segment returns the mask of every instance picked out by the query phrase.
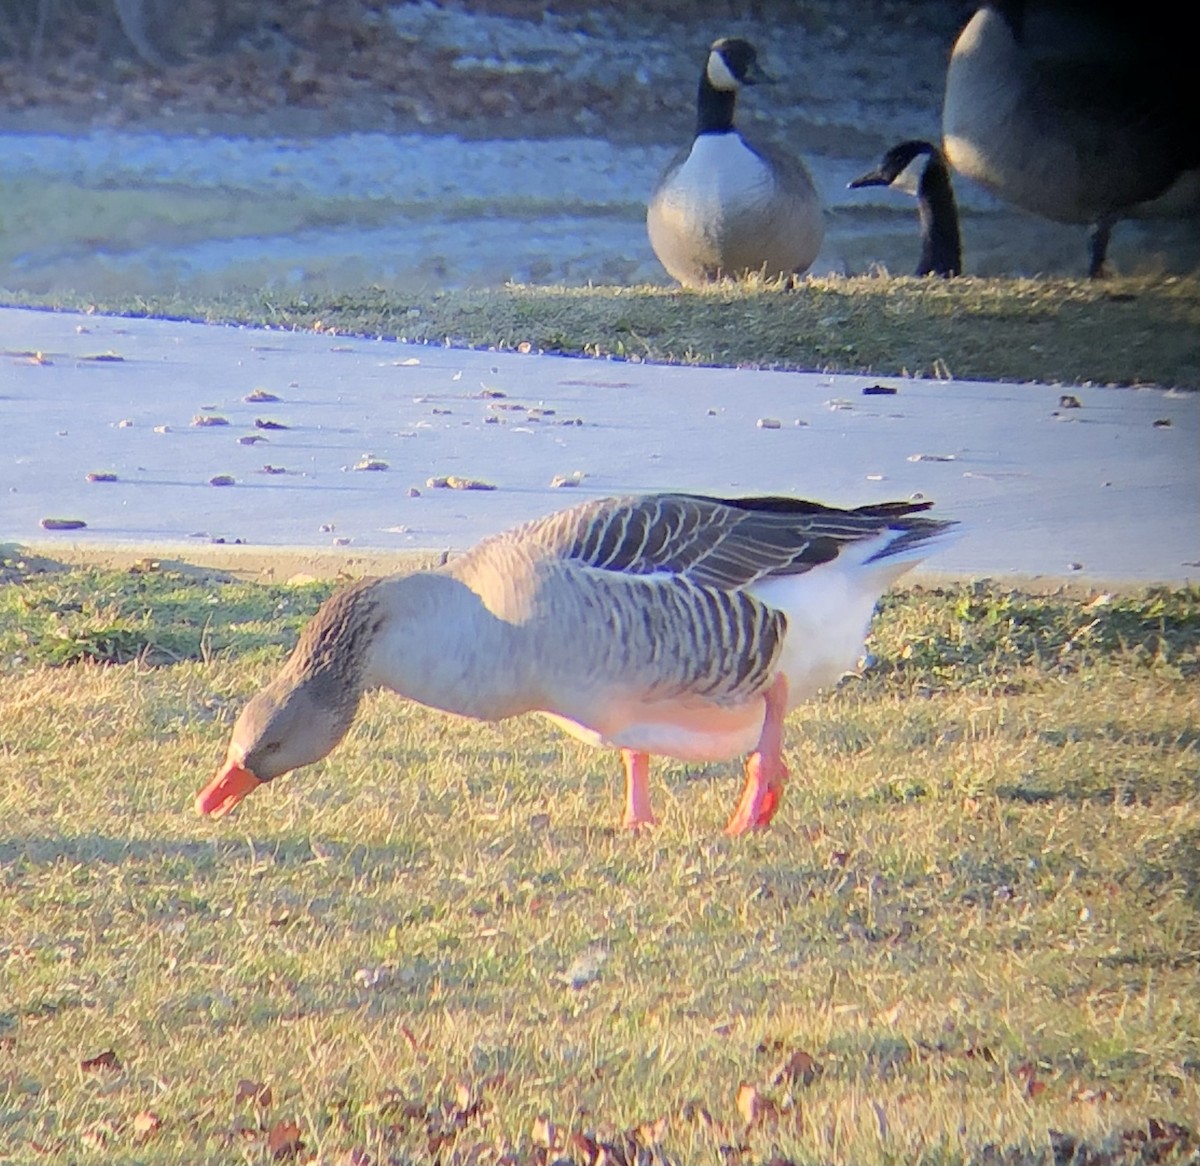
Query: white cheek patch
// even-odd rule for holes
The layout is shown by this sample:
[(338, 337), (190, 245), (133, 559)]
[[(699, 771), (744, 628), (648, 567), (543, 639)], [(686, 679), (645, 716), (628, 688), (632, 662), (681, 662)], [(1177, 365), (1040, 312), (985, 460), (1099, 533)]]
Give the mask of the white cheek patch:
[(918, 185), (927, 162), (927, 156), (922, 153), (916, 155), (900, 173), (889, 183), (892, 187), (914, 196), (918, 194)]
[(739, 83), (730, 70), (723, 57), (718, 51), (712, 51), (709, 55), (706, 71), (708, 82), (716, 89), (722, 91), (736, 91), (739, 87)]

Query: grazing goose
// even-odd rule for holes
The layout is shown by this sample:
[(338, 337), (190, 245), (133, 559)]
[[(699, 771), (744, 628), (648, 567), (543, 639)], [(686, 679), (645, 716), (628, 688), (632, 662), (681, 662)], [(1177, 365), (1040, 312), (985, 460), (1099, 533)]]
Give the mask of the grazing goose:
[(693, 142), (669, 163), (653, 191), (648, 205), (647, 228), (652, 248), (668, 273), (685, 286), (696, 287), (721, 279), (761, 273), (771, 277), (804, 273), (814, 262), (824, 238), (824, 225), (820, 199), (805, 166), (798, 159), (747, 141), (734, 127), (735, 104), (739, 87), (771, 80), (758, 65), (755, 47), (741, 38), (721, 38), (711, 46), (699, 81), (696, 133)]
[(952, 166), (1014, 205), (1054, 221), (1091, 225), (1089, 276), (1102, 277), (1111, 230), (1119, 219), (1147, 214), (1195, 215), (1200, 213), (1200, 125), (1190, 55), (1192, 40), (1158, 21), (1154, 11), (1113, 4), (1027, 4), (1022, 0), (993, 0), (979, 8), (956, 41), (948, 67), (943, 110), (943, 148)]
[(856, 663), (876, 601), (884, 589), (933, 549), (955, 524), (918, 515), (929, 503), (891, 502), (846, 510), (779, 496), (724, 500), (681, 493), (594, 500), (502, 532), (435, 570), (357, 582), (328, 599), (308, 625), (282, 671), (245, 706), (236, 723), (224, 764), (195, 800), (200, 814), (223, 815), (259, 784), (325, 757), (347, 733), (364, 691), (381, 686), (434, 708), (489, 721), (539, 711), (583, 741), (620, 750), (626, 771), (624, 826), (634, 828), (655, 823), (647, 786), (650, 753), (703, 762), (749, 753), (742, 797), (725, 829), (735, 835), (771, 822), (787, 775), (782, 754), (783, 717), (790, 708), (836, 680)]
[(887, 151), (878, 167), (850, 182), (847, 187), (854, 189), (875, 186), (889, 186), (915, 196), (918, 202), (922, 249), (915, 275), (935, 274), (948, 278), (961, 274), (962, 264), (958, 214), (949, 172), (942, 152), (926, 140), (909, 140), (896, 145)]

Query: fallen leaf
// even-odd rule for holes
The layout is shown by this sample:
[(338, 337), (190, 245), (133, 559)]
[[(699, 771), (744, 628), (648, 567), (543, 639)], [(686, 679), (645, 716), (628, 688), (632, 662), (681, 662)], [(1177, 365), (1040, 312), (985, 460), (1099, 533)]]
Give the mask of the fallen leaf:
[(738, 1088), (736, 1099), (737, 1110), (749, 1128), (778, 1118), (778, 1110), (774, 1102), (760, 1094), (757, 1088), (743, 1081)]
[(269, 1109), (273, 1103), (272, 1089), (269, 1085), (249, 1079), (240, 1079), (235, 1089), (235, 1104), (248, 1100), (261, 1109)]
[(123, 1067), (121, 1061), (113, 1049), (108, 1049), (93, 1057), (85, 1059), (80, 1062), (81, 1071), (90, 1072), (103, 1070), (120, 1071)]
[(149, 1110), (142, 1110), (133, 1119), (132, 1124), (133, 1132), (141, 1137), (147, 1137), (159, 1131), (162, 1126), (162, 1118), (154, 1112)]
[(772, 1085), (792, 1084), (809, 1085), (822, 1072), (822, 1068), (809, 1053), (802, 1050), (796, 1050), (776, 1069), (771, 1079)]
[(300, 1128), (298, 1124), (292, 1121), (280, 1120), (271, 1127), (267, 1139), (267, 1146), (274, 1159), (279, 1160), (294, 1157), (303, 1150), (303, 1143), (300, 1137)]
[(1027, 1061), (1018, 1066), (1014, 1071), (1014, 1076), (1023, 1082), (1025, 1096), (1031, 1099), (1036, 1098), (1045, 1090), (1046, 1086), (1044, 1082), (1037, 1080), (1036, 1075), (1036, 1067), (1033, 1062)]
[(534, 1145), (547, 1149), (553, 1149), (559, 1132), (547, 1115), (540, 1115), (535, 1119), (531, 1132), (531, 1137)]

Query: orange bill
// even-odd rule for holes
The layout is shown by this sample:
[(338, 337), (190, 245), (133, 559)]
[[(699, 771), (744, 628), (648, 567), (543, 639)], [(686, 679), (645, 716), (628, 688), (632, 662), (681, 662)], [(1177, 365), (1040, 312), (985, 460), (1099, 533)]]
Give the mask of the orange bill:
[(252, 772), (233, 761), (228, 761), (218, 772), (212, 781), (196, 795), (195, 806), (198, 814), (219, 817), (230, 811), (245, 797), (262, 783)]

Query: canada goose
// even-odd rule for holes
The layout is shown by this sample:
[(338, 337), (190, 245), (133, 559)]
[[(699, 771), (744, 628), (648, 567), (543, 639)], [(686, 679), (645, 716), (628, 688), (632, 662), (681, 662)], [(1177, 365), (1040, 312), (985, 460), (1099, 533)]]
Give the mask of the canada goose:
[(915, 196), (918, 202), (922, 249), (915, 275), (936, 274), (947, 278), (961, 274), (962, 264), (958, 214), (949, 172), (942, 152), (928, 141), (908, 140), (889, 149), (877, 168), (851, 181), (847, 187), (854, 189), (872, 186), (889, 186)]
[(719, 279), (757, 273), (773, 276), (801, 274), (813, 264), (824, 238), (824, 225), (820, 199), (804, 164), (798, 159), (747, 141), (734, 126), (735, 103), (740, 86), (771, 80), (758, 65), (756, 49), (741, 38), (721, 38), (711, 46), (699, 81), (696, 132), (693, 142), (669, 163), (654, 189), (648, 205), (647, 226), (652, 247), (668, 273), (685, 286), (696, 287)]
[(782, 754), (783, 719), (787, 711), (854, 666), (880, 592), (934, 549), (956, 524), (919, 515), (930, 503), (891, 502), (845, 510), (785, 497), (719, 499), (674, 493), (589, 501), (496, 535), (436, 570), (361, 581), (330, 597), (310, 622), (281, 672), (244, 707), (236, 723), (223, 766), (196, 798), (197, 812), (221, 816), (261, 783), (324, 758), (346, 734), (365, 690), (381, 686), (438, 709), (489, 721), (539, 711), (585, 742), (621, 750), (626, 778), (624, 825), (633, 828), (654, 823), (647, 784), (650, 753), (706, 762), (749, 752), (744, 792), (726, 830), (735, 835), (771, 822), (787, 775)]
[(1054, 221), (1091, 225), (1089, 276), (1103, 276), (1110, 233), (1118, 219), (1146, 214), (1196, 215), (1200, 209), (1200, 107), (1189, 89), (1194, 86), (1193, 69), (1182, 67), (1192, 39), (1169, 41), (1170, 32), (1152, 13), (1113, 3), (1028, 5), (1022, 0), (993, 0), (979, 8), (955, 42), (947, 73), (943, 114), (943, 148), (952, 166), (1014, 205)]

